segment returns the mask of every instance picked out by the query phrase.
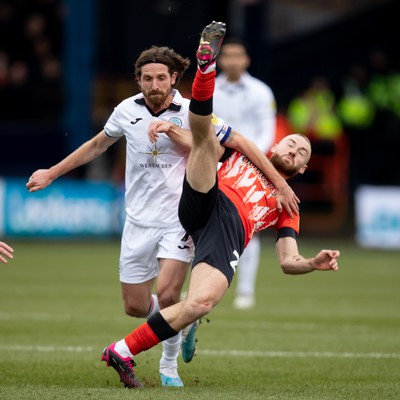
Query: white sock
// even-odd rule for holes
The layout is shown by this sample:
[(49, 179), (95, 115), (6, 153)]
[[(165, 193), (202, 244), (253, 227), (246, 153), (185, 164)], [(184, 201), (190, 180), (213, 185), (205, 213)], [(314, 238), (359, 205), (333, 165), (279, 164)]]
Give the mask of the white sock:
[[(162, 344), (163, 349), (162, 356), (160, 362), (160, 368), (167, 366), (177, 368), (177, 359), (179, 355), (180, 348), (181, 342), (181, 331), (178, 334), (168, 339), (163, 341)], [(154, 294), (152, 294), (152, 306), (145, 318), (148, 319), (159, 311), (160, 309), (157, 296)]]
[(123, 339), (115, 343), (115, 351), (123, 357), (128, 357), (133, 358), (133, 354), (130, 351), (125, 341), (125, 339)]
[(238, 275), (238, 281), (236, 291), (237, 294), (254, 296), (255, 291), (255, 287), (260, 255), (261, 245), (258, 235), (255, 235), (250, 241), (248, 245), (240, 258), (239, 264)]
[(163, 349), (162, 356), (160, 362), (160, 368), (168, 366), (177, 368), (177, 359), (179, 354), (181, 342), (181, 331), (178, 334), (162, 342)]
[(159, 311), (160, 311), (157, 295), (153, 294), (152, 294), (151, 298), (152, 300), (152, 304), (148, 312), (145, 316), (146, 319), (148, 319)]

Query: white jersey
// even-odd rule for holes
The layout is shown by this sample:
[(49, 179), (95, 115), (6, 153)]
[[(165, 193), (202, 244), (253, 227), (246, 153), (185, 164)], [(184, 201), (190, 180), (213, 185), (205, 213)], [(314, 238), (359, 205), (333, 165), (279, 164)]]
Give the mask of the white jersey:
[(231, 127), (252, 141), (266, 154), (274, 143), (276, 124), (276, 104), (274, 96), (271, 89), (265, 83), (245, 72), (242, 75), (239, 81), (234, 83), (228, 82), (225, 75), (221, 73), (217, 76), (215, 90), (213, 100), (213, 111), (217, 116), (222, 118), (229, 123)]
[(189, 100), (183, 98), (178, 91), (174, 89), (173, 93), (174, 97), (169, 107), (160, 114), (155, 114), (145, 105), (143, 93), (138, 94), (123, 101), (116, 107), (104, 127), (106, 135), (112, 137), (126, 137), (126, 142), (125, 201), (126, 211), (128, 220), (138, 225), (146, 227), (165, 227), (180, 226), (178, 215), (178, 205), (182, 190), (182, 185), (187, 159), (187, 154), (165, 134), (161, 133), (157, 142), (152, 144), (147, 135), (148, 126), (155, 119), (159, 119), (172, 122), (184, 129), (189, 129), (188, 114)]

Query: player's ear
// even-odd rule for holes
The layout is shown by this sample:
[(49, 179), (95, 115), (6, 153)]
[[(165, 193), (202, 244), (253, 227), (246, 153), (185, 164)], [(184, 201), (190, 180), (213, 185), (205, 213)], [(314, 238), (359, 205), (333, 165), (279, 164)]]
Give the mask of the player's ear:
[(300, 174), (304, 174), (304, 173), (308, 167), (307, 165), (304, 165), (299, 171), (298, 173)]
[(271, 147), (270, 151), (271, 153), (275, 153), (278, 146), (278, 144), (276, 143)]
[(171, 82), (172, 86), (175, 85), (178, 74), (175, 70), (171, 76)]

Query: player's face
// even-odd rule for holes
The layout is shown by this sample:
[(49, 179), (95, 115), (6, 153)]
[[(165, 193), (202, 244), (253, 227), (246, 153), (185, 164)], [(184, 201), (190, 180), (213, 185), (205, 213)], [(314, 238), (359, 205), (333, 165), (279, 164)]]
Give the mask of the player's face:
[(224, 45), (218, 58), (218, 65), (221, 69), (227, 76), (229, 80), (235, 80), (239, 79), (241, 74), (246, 71), (250, 64), (250, 60), (243, 46), (239, 44), (228, 44)]
[(166, 65), (158, 63), (145, 64), (141, 69), (141, 77), (137, 80), (141, 90), (147, 102), (156, 107), (162, 105), (167, 99), (171, 92), (176, 80), (176, 73), (170, 75), (168, 68)]
[(272, 153), (270, 160), (277, 170), (283, 174), (287, 179), (299, 173), (303, 174), (307, 167), (307, 162), (309, 161), (311, 154), (311, 147), (309, 141), (302, 136), (293, 134), (286, 137), (271, 149)]

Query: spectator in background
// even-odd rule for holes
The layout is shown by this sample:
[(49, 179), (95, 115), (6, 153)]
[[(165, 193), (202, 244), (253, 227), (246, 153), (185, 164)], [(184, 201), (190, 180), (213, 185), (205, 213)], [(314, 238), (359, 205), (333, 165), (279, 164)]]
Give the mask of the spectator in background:
[(343, 124), (348, 140), (351, 157), (349, 158), (350, 168), (349, 174), (350, 192), (352, 195), (359, 183), (368, 181), (369, 168), (368, 155), (372, 151), (371, 143), (377, 144), (373, 138), (371, 129), (375, 116), (375, 109), (373, 103), (368, 97), (367, 92), (369, 75), (366, 66), (361, 63), (354, 63), (350, 67), (342, 82), (342, 92), (339, 99), (337, 108), (339, 116)]
[(61, 65), (59, 61), (56, 57), (51, 56), (42, 60), (40, 67), (41, 68), (40, 72), (41, 74), (40, 78), (34, 86), (33, 93), (35, 100), (35, 108), (37, 117), (44, 121), (57, 120), (61, 115), (62, 107), (64, 103), (65, 96), (61, 81)]
[(11, 50), (12, 46), (12, 42), (15, 38), (16, 29), (15, 28), (16, 23), (15, 14), (15, 7), (5, 2), (1, 1), (0, 4), (0, 49), (8, 54)]
[(60, 9), (62, 2), (58, 0), (21, 0), (13, 2), (0, 1), (0, 102), (1, 108), (0, 115), (1, 119), (11, 121), (28, 120), (51, 120), (56, 121), (61, 115), (64, 99), (61, 77), (62, 72), (60, 59), (62, 23)]
[(7, 119), (16, 120), (28, 119), (34, 117), (33, 105), (35, 104), (32, 95), (32, 86), (30, 78), (30, 71), (26, 62), (22, 60), (17, 60), (10, 65), (9, 74), (9, 83), (5, 90), (6, 96), (5, 103), (5, 113)]
[[(368, 51), (368, 56), (370, 75), (367, 91), (368, 96), (375, 108), (375, 117), (371, 130), (368, 150), (374, 153), (376, 162), (373, 167), (368, 169), (368, 183), (394, 185), (400, 185), (400, 175), (392, 172), (398, 170), (398, 149), (400, 145), (400, 74), (399, 67), (383, 46), (374, 46)], [(382, 145), (382, 151), (376, 153), (376, 143), (377, 137)]]
[(9, 72), (10, 74), (9, 65), (9, 56), (7, 52), (0, 50), (0, 118), (6, 117), (7, 97), (7, 89), (9, 82)]
[(327, 140), (333, 140), (341, 136), (343, 132), (342, 125), (336, 111), (336, 99), (329, 82), (324, 76), (315, 76), (312, 80), (309, 88), (299, 95), (291, 100), (288, 106), (287, 113), (288, 118), (291, 125), (296, 132), (304, 133), (312, 139)]
[[(218, 60), (218, 65), (221, 71), (217, 77), (213, 103), (214, 113), (227, 121), (236, 130), (243, 133), (252, 141), (266, 154), (275, 141), (276, 119), (276, 102), (271, 88), (260, 80), (250, 75), (248, 71), (251, 62), (245, 42), (237, 38), (227, 38), (223, 44)], [(245, 250), (240, 260), (240, 265), (234, 306), (239, 309), (246, 309), (255, 306), (255, 292), (256, 276), (258, 271), (261, 245), (259, 236), (255, 235)]]
[(0, 263), (7, 263), (8, 261), (8, 259), (13, 259), (13, 254), (12, 254), (14, 251), (12, 247), (1, 241), (0, 242)]

